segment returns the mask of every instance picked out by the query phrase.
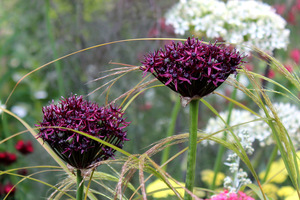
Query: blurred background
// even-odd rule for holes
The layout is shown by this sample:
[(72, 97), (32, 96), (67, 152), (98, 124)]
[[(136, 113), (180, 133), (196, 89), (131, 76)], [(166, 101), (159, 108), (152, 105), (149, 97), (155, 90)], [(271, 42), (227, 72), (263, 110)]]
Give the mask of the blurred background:
[[(187, 38), (175, 34), (172, 26), (166, 25), (164, 16), (168, 9), (178, 1), (172, 0), (145, 0), (141, 1), (123, 0), (34, 0), (27, 1), (16, 0), (0, 0), (0, 102), (4, 104), (15, 85), (24, 75), (53, 60), (78, 50), (112, 41), (137, 38)], [(95, 80), (104, 75), (100, 72), (122, 66), (118, 63), (139, 66), (144, 54), (157, 49), (169, 42), (152, 40), (117, 43), (93, 49), (73, 55), (32, 73), (19, 84), (7, 103), (5, 107), (15, 113), (33, 127), (42, 116), (41, 108), (54, 99), (56, 101), (62, 96), (73, 94), (84, 95), (88, 100), (96, 101), (101, 105), (105, 105), (105, 97), (102, 93), (103, 89), (87, 95), (111, 79)], [(141, 94), (129, 108), (127, 112), (128, 120), (132, 122), (128, 129), (128, 137), (130, 141), (125, 144), (124, 149), (133, 154), (145, 152), (152, 143), (164, 138), (169, 123), (171, 112), (175, 103), (177, 96), (165, 87), (149, 90)], [(30, 133), (25, 133), (0, 145), (0, 153), (10, 153), (10, 162), (0, 165), (0, 170), (25, 166), (48, 165), (56, 165), (54, 161), (35, 140)], [(287, 27), (290, 31), (290, 42), (286, 50), (277, 50), (273, 56), (278, 59), (290, 70), (298, 70), (300, 62), (300, 2), (295, 0), (270, 0), (265, 2), (277, 9), (278, 13), (288, 22)], [(43, 199), (49, 196), (53, 191), (48, 187), (35, 181), (26, 180), (17, 186), (13, 198), (18, 199)], [(128, 74), (120, 79), (113, 87), (110, 92), (110, 101), (132, 88), (142, 79), (142, 72), (136, 71)], [(26, 129), (16, 119), (5, 115), (0, 124), (0, 140)], [(214, 147), (204, 149), (199, 147), (199, 156), (202, 160), (201, 169), (214, 165), (210, 155), (215, 155), (217, 151)], [(187, 132), (188, 128), (187, 121), (188, 115), (187, 109), (181, 108), (177, 121), (175, 134)], [(174, 178), (183, 180), (184, 174), (178, 167), (185, 168), (181, 164), (185, 156), (180, 156), (169, 166), (168, 171)], [(52, 173), (48, 172), (39, 174), (33, 177), (54, 185), (59, 180), (64, 180), (60, 173)], [(199, 128), (204, 128), (211, 114), (204, 106), (200, 106)], [(206, 98), (220, 111), (226, 110), (226, 103), (213, 95)], [(265, 64), (258, 61), (246, 63), (248, 68), (256, 72), (265, 73)], [(1, 186), (9, 186), (9, 183), (15, 183), (20, 179), (1, 175), (0, 178)], [(268, 74), (271, 79), (281, 80), (281, 74), (273, 72)], [(183, 148), (183, 144), (171, 148), (171, 155)], [(39, 171), (38, 169), (30, 169), (19, 173), (30, 174)], [(160, 161), (160, 153), (152, 157), (158, 164)], [(221, 87), (219, 91), (228, 94), (232, 92)], [(132, 184), (138, 184), (138, 179), (132, 178)], [(104, 167), (99, 166), (98, 170), (110, 171)], [(204, 36), (203, 41), (209, 41)], [(241, 96), (242, 101), (248, 101)], [(200, 187), (202, 182), (198, 180)]]

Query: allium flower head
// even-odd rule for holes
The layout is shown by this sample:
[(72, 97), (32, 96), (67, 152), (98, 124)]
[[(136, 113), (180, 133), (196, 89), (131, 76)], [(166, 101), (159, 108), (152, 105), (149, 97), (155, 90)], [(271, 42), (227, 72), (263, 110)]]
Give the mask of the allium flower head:
[(98, 142), (73, 131), (62, 128), (55, 128), (50, 126), (64, 127), (83, 132), (112, 144), (122, 149), (124, 141), (129, 140), (126, 138), (127, 132), (123, 129), (128, 126), (129, 122), (126, 122), (120, 107), (113, 106), (107, 107), (101, 107), (96, 104), (89, 101), (83, 100), (82, 96), (74, 95), (66, 99), (62, 98), (58, 104), (50, 104), (49, 106), (43, 107), (43, 120), (36, 126), (40, 128), (38, 137), (41, 138), (50, 145), (55, 152), (65, 161), (72, 166), (79, 169), (87, 168), (93, 163), (107, 159), (114, 156), (115, 150)]
[(145, 56), (145, 60), (141, 63), (145, 66), (140, 67), (145, 73), (150, 72), (159, 80), (174, 91), (180, 93), (183, 97), (194, 98), (200, 98), (212, 92), (226, 80), (230, 74), (236, 74), (239, 67), (244, 57), (234, 50), (233, 51), (227, 48), (223, 48), (219, 45), (213, 44), (206, 44), (194, 38), (189, 38), (183, 43), (180, 42), (176, 44), (174, 41), (171, 45), (166, 45), (165, 49), (161, 49)]

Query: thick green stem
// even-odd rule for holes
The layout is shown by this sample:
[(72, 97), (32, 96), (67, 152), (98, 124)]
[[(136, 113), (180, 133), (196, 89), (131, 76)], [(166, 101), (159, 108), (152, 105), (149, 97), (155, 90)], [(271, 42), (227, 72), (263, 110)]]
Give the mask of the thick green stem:
[[(171, 121), (167, 131), (167, 137), (169, 137), (173, 135), (175, 128), (177, 117), (181, 106), (180, 99), (178, 98), (173, 108), (173, 110), (171, 116)], [(169, 146), (164, 149), (161, 161), (161, 164), (164, 164), (168, 159), (169, 158), (170, 146)], [(167, 167), (167, 165), (164, 165), (162, 169), (166, 171)]]
[(83, 200), (83, 191), (84, 189), (83, 178), (81, 174), (81, 170), (79, 169), (77, 169), (77, 175), (76, 173), (77, 177), (77, 189), (76, 200)]
[[(193, 192), (194, 183), (195, 177), (196, 159), (197, 145), (197, 136), (198, 122), (198, 118), (199, 100), (192, 100), (190, 103), (190, 111), (189, 128), (190, 126), (189, 133), (189, 146), (187, 164), (186, 184), (186, 186), (185, 186), (189, 191)], [(187, 193), (185, 193), (185, 200), (190, 200), (193, 198)]]

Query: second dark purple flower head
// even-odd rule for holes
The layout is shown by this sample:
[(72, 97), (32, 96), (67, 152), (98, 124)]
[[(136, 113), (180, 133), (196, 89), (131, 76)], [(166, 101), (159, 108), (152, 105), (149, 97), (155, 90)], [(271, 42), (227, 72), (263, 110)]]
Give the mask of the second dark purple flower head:
[(183, 43), (180, 42), (176, 44), (174, 41), (171, 45), (166, 45), (165, 48), (151, 53), (145, 56), (144, 61), (142, 61), (143, 66), (141, 68), (145, 73), (150, 72), (160, 81), (170, 88), (184, 97), (193, 98), (200, 98), (212, 92), (226, 80), (230, 74), (236, 74), (239, 67), (243, 62), (242, 60), (244, 57), (234, 50), (230, 50), (229, 48), (223, 48), (219, 45), (213, 44), (206, 44), (194, 38), (189, 38)]

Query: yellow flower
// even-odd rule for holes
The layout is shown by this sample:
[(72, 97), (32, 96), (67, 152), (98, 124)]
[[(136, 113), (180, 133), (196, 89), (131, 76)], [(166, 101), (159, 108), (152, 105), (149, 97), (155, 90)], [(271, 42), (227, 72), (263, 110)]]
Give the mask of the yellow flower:
[[(201, 171), (201, 180), (207, 184), (207, 185), (211, 185), (213, 180), (214, 175), (214, 171), (209, 169), (204, 169), (206, 170)], [(216, 181), (216, 186), (218, 186), (222, 184), (225, 177), (224, 173), (220, 172), (217, 174)]]
[[(286, 180), (287, 176), (287, 171), (285, 169), (284, 163), (281, 161), (276, 161), (272, 163), (266, 180), (271, 182), (278, 183), (282, 183)], [(265, 175), (265, 171), (264, 171), (259, 174), (260, 179), (264, 179)]]
[[(152, 196), (155, 198), (167, 198), (170, 194), (170, 196), (174, 196), (175, 194), (166, 184), (166, 183), (161, 180), (155, 180), (155, 181), (149, 184), (146, 188), (147, 193), (152, 193)], [(171, 180), (169, 180), (170, 183), (174, 189), (176, 189), (178, 193), (182, 196), (184, 195), (184, 189), (181, 188), (181, 186), (184, 187), (185, 185), (184, 183), (180, 183), (180, 185), (175, 182)]]
[(299, 198), (297, 193), (295, 190), (295, 192), (285, 198), (285, 200), (295, 200)]
[(296, 191), (293, 187), (289, 186), (284, 186), (280, 188), (277, 192), (278, 196), (283, 197), (287, 197), (293, 195), (293, 193), (297, 192)]
[(264, 192), (267, 196), (272, 198), (273, 200), (277, 200), (276, 190), (277, 191), (278, 191), (278, 187), (274, 184), (268, 183), (269, 184), (264, 184), (262, 187)]

